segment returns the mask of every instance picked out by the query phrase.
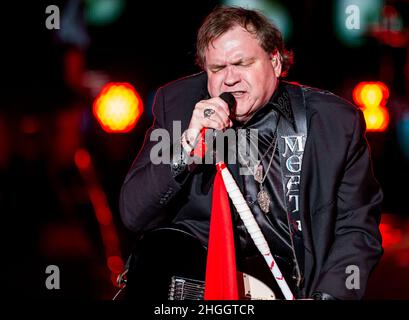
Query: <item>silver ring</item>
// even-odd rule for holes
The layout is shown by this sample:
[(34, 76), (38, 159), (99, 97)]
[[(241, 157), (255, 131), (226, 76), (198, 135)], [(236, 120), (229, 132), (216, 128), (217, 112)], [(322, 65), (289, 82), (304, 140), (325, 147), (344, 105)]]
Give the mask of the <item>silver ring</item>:
[(212, 116), (215, 112), (214, 110), (210, 108), (205, 108), (203, 114), (204, 112), (204, 118), (209, 118), (210, 120), (211, 114)]

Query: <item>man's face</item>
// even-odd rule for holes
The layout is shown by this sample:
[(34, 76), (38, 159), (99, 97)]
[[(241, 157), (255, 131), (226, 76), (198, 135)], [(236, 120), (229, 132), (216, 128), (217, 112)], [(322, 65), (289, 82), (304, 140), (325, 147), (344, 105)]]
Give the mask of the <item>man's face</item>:
[(224, 92), (231, 92), (236, 99), (237, 104), (234, 116), (237, 121), (246, 122), (259, 109), (266, 104), (272, 95), (276, 87), (278, 78), (281, 72), (281, 64), (278, 54), (269, 54), (261, 47), (257, 38), (246, 30), (240, 26), (235, 26), (215, 40), (210, 44), (205, 53), (206, 63), (206, 70), (208, 77), (208, 90), (212, 98), (218, 96)]

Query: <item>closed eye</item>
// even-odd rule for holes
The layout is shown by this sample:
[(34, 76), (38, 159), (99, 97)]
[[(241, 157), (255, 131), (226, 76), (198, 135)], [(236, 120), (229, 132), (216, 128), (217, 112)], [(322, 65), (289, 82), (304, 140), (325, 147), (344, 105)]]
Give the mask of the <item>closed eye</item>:
[(254, 63), (254, 59), (240, 59), (240, 60), (234, 63), (232, 63), (232, 65), (239, 66), (249, 66)]
[[(242, 67), (246, 67), (251, 65), (254, 63), (254, 59), (247, 59), (243, 60), (241, 59), (237, 61), (230, 64), (236, 66)], [(226, 65), (210, 65), (209, 68), (210, 71), (214, 73), (218, 72), (226, 68)]]
[(212, 65), (214, 66), (210, 66), (209, 68), (211, 72), (215, 73), (222, 70), (227, 66), (225, 65)]

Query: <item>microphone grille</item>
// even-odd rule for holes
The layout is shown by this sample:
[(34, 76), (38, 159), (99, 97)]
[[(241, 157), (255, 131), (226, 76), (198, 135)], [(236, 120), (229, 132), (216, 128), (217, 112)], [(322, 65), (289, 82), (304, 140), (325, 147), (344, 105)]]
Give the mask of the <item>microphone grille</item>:
[(223, 92), (219, 97), (227, 103), (230, 111), (232, 110), (236, 103), (236, 101), (233, 95), (229, 92)]

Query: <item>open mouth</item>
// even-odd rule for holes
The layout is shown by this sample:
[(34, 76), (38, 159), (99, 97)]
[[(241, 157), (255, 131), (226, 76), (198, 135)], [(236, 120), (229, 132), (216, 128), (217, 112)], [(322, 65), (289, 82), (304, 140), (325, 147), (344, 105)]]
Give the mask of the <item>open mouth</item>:
[(243, 96), (246, 92), (244, 91), (235, 91), (233, 92), (230, 93), (236, 98), (239, 98)]

